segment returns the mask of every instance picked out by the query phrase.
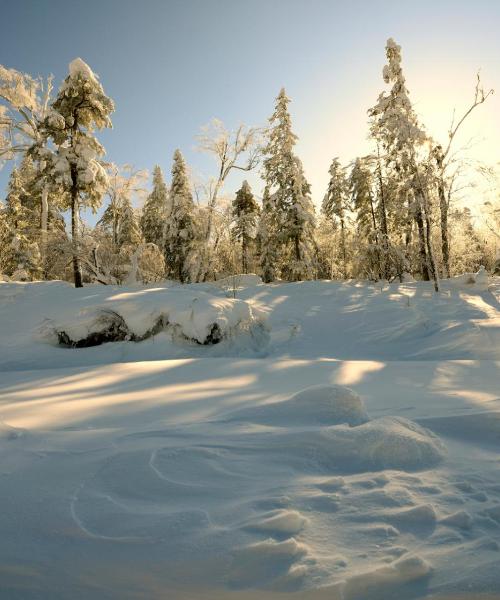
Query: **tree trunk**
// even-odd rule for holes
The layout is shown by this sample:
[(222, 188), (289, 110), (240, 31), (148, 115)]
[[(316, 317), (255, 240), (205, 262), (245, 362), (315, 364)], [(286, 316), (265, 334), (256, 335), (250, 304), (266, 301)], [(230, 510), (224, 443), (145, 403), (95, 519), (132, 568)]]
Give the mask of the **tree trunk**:
[(379, 239), (379, 235), (375, 212), (372, 195), (373, 194), (369, 193), (370, 207), (372, 219), (373, 227), (375, 238), (376, 248), (376, 252), (378, 267), (378, 279), (381, 279), (382, 268), (380, 252)]
[(437, 266), (435, 261), (434, 254), (432, 246), (431, 227), (430, 212), (428, 199), (424, 191), (423, 200), (423, 211), (425, 219), (426, 231), (427, 253), (429, 268), (434, 284), (435, 292), (439, 292), (439, 282)]
[(247, 242), (245, 236), (243, 236), (242, 239), (242, 274), (246, 274), (248, 270), (247, 251)]
[(430, 274), (428, 266), (424, 224), (421, 206), (420, 205), (416, 208), (415, 215), (415, 219), (417, 224), (418, 232), (419, 245), (420, 265), (420, 270), (422, 277), (424, 281), (430, 281)]
[(448, 219), (448, 204), (445, 191), (444, 172), (443, 166), (444, 158), (442, 148), (439, 146), (435, 148), (435, 157), (437, 166), (439, 170), (439, 175), (437, 179), (438, 191), (440, 210), (440, 223), (441, 245), (444, 276), (448, 278), (450, 277), (450, 255), (449, 242)]
[(48, 187), (44, 186), (42, 190), (41, 199), (41, 231), (42, 253), (45, 258), (47, 240), (48, 222)]
[(347, 266), (346, 253), (345, 232), (345, 227), (344, 220), (342, 217), (340, 221), (341, 223), (341, 237), (342, 253), (343, 257), (344, 275), (344, 279), (347, 279)]
[(41, 242), (40, 246), (42, 261), (42, 267), (45, 278), (47, 275), (46, 267), (47, 249), (48, 227), (48, 187), (49, 186), (45, 185), (42, 190), (41, 197), (41, 217), (40, 222)]
[(71, 172), (73, 184), (71, 188), (71, 228), (72, 240), (73, 260), (72, 258), (73, 266), (74, 279), (75, 287), (78, 288), (83, 287), (81, 268), (78, 253), (78, 192), (76, 186), (76, 177), (77, 179), (76, 167), (71, 166)]

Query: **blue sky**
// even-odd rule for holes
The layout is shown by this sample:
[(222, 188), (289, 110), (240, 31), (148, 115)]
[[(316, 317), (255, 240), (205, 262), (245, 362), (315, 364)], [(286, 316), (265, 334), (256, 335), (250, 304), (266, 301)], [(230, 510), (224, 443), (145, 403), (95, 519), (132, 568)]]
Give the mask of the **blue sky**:
[[(168, 175), (173, 149), (180, 147), (197, 176), (208, 177), (216, 171), (210, 159), (195, 150), (195, 137), (201, 126), (216, 116), (232, 128), (240, 122), (263, 125), (273, 111), (274, 99), (282, 85), (287, 89), (295, 132), (300, 138), (297, 151), (303, 161), (317, 204), (325, 192), (330, 160), (337, 155), (346, 162), (367, 150), (366, 113), (384, 87), (381, 76), (386, 38), (393, 36), (402, 46), (405, 72), (413, 100), (431, 134), (443, 140), (454, 108), (465, 109), (473, 93), (475, 71), (480, 67), (485, 84), (500, 90), (500, 3), (495, 1), (407, 1), (247, 0), (98, 0), (0, 0), (0, 63), (36, 75), (54, 74), (58, 85), (67, 72), (68, 62), (80, 55), (100, 77), (105, 90), (115, 100), (114, 129), (99, 135), (110, 160), (150, 169), (158, 162)], [(474, 136), (478, 142), (471, 151), (476, 158), (493, 162), (500, 159), (500, 97), (495, 96), (472, 119), (463, 133), (463, 141)], [(10, 168), (8, 164), (0, 173), (0, 189), (4, 189)], [(244, 176), (239, 174), (230, 181), (227, 191), (232, 193)], [(258, 176), (249, 178), (260, 193)]]

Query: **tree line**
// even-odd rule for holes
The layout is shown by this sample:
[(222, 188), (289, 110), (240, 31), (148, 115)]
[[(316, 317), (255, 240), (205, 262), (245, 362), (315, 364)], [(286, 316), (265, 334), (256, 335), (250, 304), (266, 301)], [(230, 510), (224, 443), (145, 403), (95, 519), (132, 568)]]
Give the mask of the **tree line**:
[[(179, 149), (173, 154), (171, 176), (167, 183), (160, 167), (154, 166), (151, 191), (146, 190), (147, 172), (108, 163), (95, 132), (110, 127), (114, 104), (89, 66), (80, 59), (74, 60), (57, 94), (53, 95), (53, 78), (43, 79), (0, 66), (0, 161), (18, 160), (10, 175), (5, 203), (0, 204), (0, 273), (15, 280), (66, 279), (81, 287), (85, 282), (114, 283), (156, 282), (168, 278), (184, 283), (207, 281), (237, 273), (258, 272), (265, 282), (355, 278), (402, 281), (409, 276), (433, 282), (438, 291), (440, 278), (485, 266), (492, 271), (499, 268), (500, 208), (498, 202), (483, 205), (484, 225), (477, 228), (470, 210), (454, 204), (463, 167), (452, 150), (460, 126), (493, 92), (485, 92), (478, 77), (472, 104), (451, 126), (445, 144), (428, 135), (411, 102), (402, 67), (400, 46), (388, 39), (383, 77), (386, 87), (367, 114), (372, 152), (343, 166), (335, 157), (329, 169), (329, 184), (317, 215), (303, 166), (296, 152), (297, 137), (292, 128), (288, 96), (283, 88), (277, 97), (274, 111), (266, 128), (241, 127), (229, 132), (220, 120), (211, 121), (198, 138), (199, 146), (217, 160), (217, 176), (202, 184), (193, 179)], [(233, 199), (222, 193), (228, 176), (234, 172), (249, 172), (259, 168), (263, 182), (262, 196), (258, 198), (245, 179)], [(97, 225), (89, 228), (79, 216), (83, 209), (97, 210), (107, 201)], [(133, 206), (138, 197), (144, 201), (141, 210)]]

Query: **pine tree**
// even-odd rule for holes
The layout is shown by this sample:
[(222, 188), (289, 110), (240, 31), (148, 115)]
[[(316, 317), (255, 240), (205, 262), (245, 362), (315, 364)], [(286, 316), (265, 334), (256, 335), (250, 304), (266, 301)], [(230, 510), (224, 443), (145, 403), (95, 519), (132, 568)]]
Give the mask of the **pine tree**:
[(288, 110), (289, 99), (283, 88), (277, 98), (275, 111), (269, 120), (270, 124), (267, 134), (267, 144), (264, 150), (264, 179), (269, 190), (269, 211), (275, 213), (273, 217), (278, 226), (281, 258), (286, 257), (284, 275), (291, 280), (306, 279), (314, 276), (314, 242), (313, 235), (315, 224), (314, 207), (310, 198), (310, 187), (305, 179), (301, 162), (294, 154), (294, 146), (298, 137), (292, 132), (290, 116)]
[(357, 158), (354, 163), (348, 182), (348, 187), (352, 203), (352, 207), (356, 217), (356, 224), (358, 232), (362, 237), (367, 237), (378, 230), (378, 226), (376, 216), (376, 211), (372, 189), (372, 174), (368, 166), (363, 159)]
[(234, 227), (233, 232), (234, 238), (241, 243), (241, 259), (242, 273), (248, 273), (250, 258), (250, 253), (252, 246), (255, 242), (257, 218), (259, 213), (259, 208), (253, 196), (250, 186), (246, 179), (236, 194), (236, 196), (232, 203), (232, 214), (234, 221)]
[(263, 282), (269, 283), (275, 280), (278, 276), (279, 272), (278, 257), (279, 253), (278, 236), (278, 226), (276, 218), (276, 211), (269, 194), (269, 189), (266, 187), (263, 194), (262, 209), (259, 222), (257, 239)]
[(164, 245), (164, 240), (165, 224), (168, 217), (169, 210), (168, 206), (169, 200), (168, 190), (166, 186), (161, 168), (156, 164), (153, 173), (153, 189), (151, 193), (147, 198), (143, 208), (140, 223), (143, 237), (146, 243), (154, 243), (161, 249)]
[(5, 260), (8, 273), (16, 279), (38, 279), (42, 274), (40, 250), (35, 235), (38, 231), (35, 212), (30, 207), (30, 197), (24, 184), (22, 171), (14, 167), (9, 180), (5, 211), (5, 226), (8, 231), (7, 239), (8, 247)]
[(82, 287), (83, 283), (79, 255), (78, 224), (79, 210), (83, 205), (95, 210), (100, 204), (105, 193), (108, 179), (101, 158), (104, 154), (104, 149), (93, 134), (93, 130), (111, 127), (110, 115), (114, 109), (113, 101), (106, 96), (97, 77), (85, 62), (78, 58), (69, 65), (69, 74), (64, 81), (52, 106), (52, 110), (46, 119), (46, 127), (57, 148), (52, 159), (52, 167), (56, 180), (68, 194), (71, 213), (71, 229), (73, 245), (73, 267), (75, 287)]
[(170, 214), (168, 218), (165, 233), (165, 259), (168, 273), (182, 283), (192, 281), (193, 277), (192, 267), (195, 258), (196, 240), (195, 208), (187, 174), (186, 165), (180, 151), (176, 150), (173, 157), (172, 178), (170, 193)]
[(333, 220), (339, 220), (341, 231), (341, 248), (344, 274), (344, 278), (347, 278), (347, 261), (346, 238), (346, 226), (348, 206), (348, 185), (344, 170), (341, 166), (338, 159), (334, 158), (329, 169), (330, 178), (327, 191), (323, 200), (322, 207), (323, 214)]
[(288, 243), (290, 255), (284, 266), (284, 272), (288, 280), (293, 281), (309, 280), (314, 278), (317, 270), (317, 249), (314, 234), (316, 224), (315, 220), (314, 207), (310, 194), (310, 185), (305, 179), (301, 161), (295, 156), (295, 166), (292, 179), (292, 194), (293, 202), (286, 214), (286, 218), (284, 225), (285, 229), (288, 233)]
[(129, 198), (125, 197), (122, 203), (120, 225), (118, 233), (117, 242), (119, 248), (126, 246), (138, 246), (142, 241), (142, 236), (140, 228), (139, 221)]

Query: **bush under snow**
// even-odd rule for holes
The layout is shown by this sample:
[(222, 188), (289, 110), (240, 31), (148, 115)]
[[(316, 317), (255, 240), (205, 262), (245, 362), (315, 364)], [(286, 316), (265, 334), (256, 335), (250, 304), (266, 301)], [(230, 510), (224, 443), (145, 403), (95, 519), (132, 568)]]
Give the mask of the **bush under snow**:
[(261, 317), (253, 313), (250, 303), (240, 300), (216, 297), (201, 291), (196, 292), (182, 288), (155, 288), (132, 292), (122, 293), (111, 297), (104, 303), (84, 308), (75, 314), (71, 312), (60, 316), (57, 320), (44, 324), (42, 334), (50, 339), (56, 339), (59, 344), (70, 347), (87, 347), (114, 341), (142, 341), (162, 331), (169, 331), (175, 336), (202, 344), (215, 344), (241, 331), (264, 330), (264, 325)]

